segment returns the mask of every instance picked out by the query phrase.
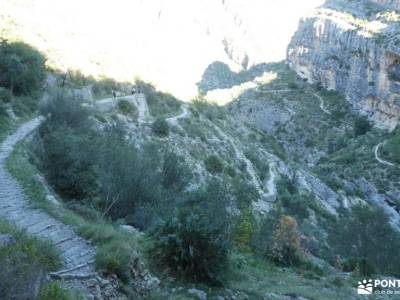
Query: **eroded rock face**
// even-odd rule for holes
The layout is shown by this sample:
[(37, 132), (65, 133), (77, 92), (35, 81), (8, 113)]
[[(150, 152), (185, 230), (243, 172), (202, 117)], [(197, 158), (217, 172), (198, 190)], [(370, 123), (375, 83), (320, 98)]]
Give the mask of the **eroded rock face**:
[(400, 0), (372, 0), (370, 1), (381, 5), (389, 9), (400, 10)]
[(290, 67), (311, 83), (320, 83), (323, 87), (345, 93), (350, 101), (355, 107), (368, 114), (377, 126), (392, 129), (397, 125), (400, 115), (400, 12), (392, 10), (400, 8), (400, 0), (376, 0), (372, 1), (362, 0), (351, 1), (335, 0), (329, 0), (324, 5), (302, 20), (288, 48), (287, 58)]

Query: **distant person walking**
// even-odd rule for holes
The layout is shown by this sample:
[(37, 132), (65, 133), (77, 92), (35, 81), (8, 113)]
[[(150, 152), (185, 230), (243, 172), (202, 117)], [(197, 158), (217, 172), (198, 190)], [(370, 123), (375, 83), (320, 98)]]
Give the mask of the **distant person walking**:
[(136, 88), (134, 87), (132, 87), (131, 94), (134, 95), (136, 94)]
[(116, 91), (114, 90), (112, 90), (112, 95), (115, 100), (116, 98)]

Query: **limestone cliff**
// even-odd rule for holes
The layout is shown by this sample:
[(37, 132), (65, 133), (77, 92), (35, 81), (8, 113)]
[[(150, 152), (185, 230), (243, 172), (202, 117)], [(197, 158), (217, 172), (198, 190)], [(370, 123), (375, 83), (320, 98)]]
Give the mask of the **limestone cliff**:
[(314, 10), (312, 14), (301, 20), (297, 31), (288, 47), (287, 58), (290, 67), (311, 83), (321, 84), (323, 87), (345, 93), (349, 100), (355, 107), (368, 114), (377, 126), (391, 129), (395, 127), (399, 120), (400, 114), (400, 11), (400, 0), (354, 0), (350, 1), (336, 0), (328, 0), (323, 6)]

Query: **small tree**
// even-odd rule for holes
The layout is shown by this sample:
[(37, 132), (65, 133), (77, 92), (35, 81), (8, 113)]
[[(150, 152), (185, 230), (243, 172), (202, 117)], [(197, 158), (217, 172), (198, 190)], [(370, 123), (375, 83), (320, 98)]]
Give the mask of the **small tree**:
[(30, 46), (22, 42), (17, 42), (9, 43), (4, 40), (0, 42), (0, 85), (10, 89), (13, 94), (18, 95), (27, 95), (41, 88), (44, 82), (46, 75), (45, 64), (45, 60), (42, 54)]
[(213, 174), (220, 173), (222, 172), (224, 167), (223, 163), (219, 157), (215, 155), (211, 155), (207, 157), (205, 161), (205, 166), (207, 171)]
[(352, 266), (364, 275), (369, 275), (375, 271), (379, 271), (388, 274), (396, 275), (400, 274), (400, 266), (397, 260), (393, 260), (392, 255), (398, 251), (400, 234), (392, 228), (389, 222), (389, 218), (381, 208), (358, 205), (353, 208), (352, 211), (343, 215), (340, 220), (340, 230), (336, 227), (331, 229), (329, 240), (335, 251), (348, 260), (345, 264), (348, 268)]
[(169, 151), (164, 154), (164, 159), (162, 167), (162, 185), (167, 189), (172, 189), (176, 191), (181, 191), (189, 180), (190, 174), (188, 171), (188, 166), (184, 163), (184, 159), (180, 157), (173, 152)]
[(154, 243), (150, 251), (152, 255), (161, 266), (168, 267), (171, 271), (177, 275), (183, 276), (187, 279), (214, 284), (220, 283), (220, 276), (226, 265), (228, 256), (228, 244), (225, 242), (224, 231), (217, 227), (210, 225), (214, 223), (209, 220), (208, 216), (203, 214), (185, 210), (179, 212), (176, 216), (171, 218), (157, 226), (151, 234), (153, 238)]
[(297, 265), (303, 261), (304, 257), (304, 252), (300, 245), (300, 235), (298, 229), (297, 221), (293, 217), (289, 216), (282, 216), (279, 221), (273, 235), (272, 247), (271, 256), (273, 260), (282, 265), (286, 266), (290, 266)]
[(152, 125), (152, 130), (157, 136), (164, 137), (169, 135), (169, 126), (168, 122), (164, 119), (162, 118), (158, 118)]
[(361, 117), (357, 117), (354, 122), (354, 132), (355, 136), (358, 136), (363, 135), (368, 132), (371, 128), (371, 124), (370, 123), (366, 117), (360, 116)]

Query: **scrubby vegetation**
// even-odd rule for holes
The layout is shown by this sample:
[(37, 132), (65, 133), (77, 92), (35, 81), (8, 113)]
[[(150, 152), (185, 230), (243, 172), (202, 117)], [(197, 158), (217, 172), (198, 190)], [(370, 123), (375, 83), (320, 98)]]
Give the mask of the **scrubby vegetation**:
[[(9, 132), (14, 128), (16, 124), (31, 116), (33, 112), (37, 111), (38, 100), (41, 94), (43, 88), (46, 75), (45, 68), (45, 59), (42, 54), (30, 46), (22, 42), (9, 42), (1, 39), (0, 44), (0, 140)], [(22, 120), (18, 120), (14, 117), (20, 117)]]
[(348, 271), (357, 271), (364, 275), (369, 276), (377, 273), (398, 276), (400, 272), (400, 266), (397, 261), (392, 259), (392, 255), (399, 246), (399, 233), (391, 227), (388, 217), (381, 208), (372, 208), (368, 206), (354, 206), (351, 212), (344, 213), (340, 221), (342, 229), (338, 232), (336, 228), (332, 228), (331, 237), (331, 243), (334, 247), (336, 252), (344, 258), (343, 268)]
[(394, 162), (400, 164), (400, 127), (393, 132), (393, 136), (387, 141), (383, 148), (383, 153), (389, 160)]
[(10, 90), (12, 94), (19, 96), (24, 95), (30, 95), (43, 87), (43, 84), (46, 74), (44, 62), (45, 62), (43, 55), (30, 46), (22, 42), (14, 42), (10, 43), (3, 40), (0, 43), (0, 85)]
[(158, 225), (151, 234), (154, 239), (154, 243), (151, 249), (151, 253), (157, 260), (160, 265), (169, 269), (176, 274), (183, 276), (188, 279), (203, 282), (208, 282), (213, 284), (220, 283), (221, 274), (226, 267), (228, 258), (228, 244), (224, 235), (225, 233), (223, 229), (215, 226), (215, 222), (211, 221), (209, 216), (201, 213), (183, 210), (178, 212), (176, 216), (171, 217), (164, 222)]
[(219, 157), (215, 155), (211, 155), (206, 158), (205, 163), (206, 170), (213, 174), (222, 172), (224, 167), (223, 163)]
[(355, 119), (354, 124), (354, 132), (355, 136), (357, 136), (362, 135), (366, 133), (371, 129), (371, 125), (367, 118), (365, 117), (359, 117)]
[(42, 284), (45, 280), (45, 276), (46, 272), (53, 271), (59, 267), (60, 261), (57, 253), (53, 247), (48, 243), (27, 237), (24, 233), (18, 231), (8, 223), (0, 220), (0, 234), (7, 234), (14, 240), (7, 245), (0, 245), (0, 262), (1, 266), (0, 277), (0, 294), (3, 299), (27, 299), (31, 297), (31, 291)]
[(169, 126), (168, 122), (164, 119), (162, 118), (158, 118), (152, 125), (152, 129), (155, 134), (161, 137), (164, 137), (169, 135)]
[(148, 103), (151, 115), (157, 118), (165, 118), (174, 115), (178, 113), (180, 108), (180, 103), (173, 95), (159, 91), (151, 84), (145, 82), (141, 80), (136, 80), (135, 83), (138, 92), (145, 93), (147, 102)]
[[(271, 83), (273, 87), (295, 89), (299, 101), (307, 99), (290, 122), (277, 126), (275, 137), (246, 125), (238, 129), (225, 109), (208, 103), (200, 96), (188, 105), (191, 117), (179, 120), (180, 126), (175, 126), (164, 118), (180, 113), (180, 103), (170, 95), (158, 92), (150, 85), (138, 82), (137, 89), (146, 95), (154, 123), (122, 123), (117, 115), (137, 116), (137, 109), (128, 101), (120, 101), (115, 110), (117, 114), (94, 111), (76, 94), (68, 92), (69, 78), (63, 89), (51, 91), (47, 102), (41, 106), (41, 113), (47, 118), (26, 148), (30, 164), (20, 147), (13, 155), (14, 175), (26, 182), (26, 172), (35, 173), (37, 167), (63, 201), (63, 207), (49, 208), (44, 202), (39, 205), (75, 228), (80, 235), (97, 244), (96, 268), (107, 274), (115, 274), (125, 283), (126, 291), (135, 282), (131, 264), (141, 258), (165, 283), (158, 298), (165, 299), (164, 289), (168, 289), (168, 296), (185, 299), (186, 294), (176, 286), (204, 287), (211, 296), (228, 295), (228, 289), (257, 299), (272, 291), (280, 295), (287, 294), (318, 299), (334, 299), (351, 291), (352, 279), (343, 278), (341, 271), (351, 271), (356, 276), (379, 272), (397, 276), (399, 267), (362, 250), (369, 245), (386, 244), (397, 237), (379, 211), (356, 213), (363, 208), (354, 208), (353, 212), (346, 214), (339, 208), (337, 217), (326, 209), (321, 195), (300, 184), (296, 169), (307, 163), (305, 170), (325, 183), (334, 191), (340, 191), (351, 197), (365, 198), (365, 192), (343, 180), (351, 174), (363, 174), (360, 158), (370, 165), (372, 154), (356, 147), (357, 143), (368, 146), (368, 152), (377, 144), (377, 131), (350, 113), (341, 96), (337, 93), (305, 88), (302, 82), (292, 78), (284, 85), (279, 79)], [(246, 164), (238, 159), (233, 144), (237, 146), (252, 163), (265, 192), (270, 174), (283, 163), (287, 171), (277, 172), (275, 182), (278, 195), (264, 200), (272, 204), (273, 209), (264, 215), (256, 213), (253, 204), (261, 198), (249, 176)], [(315, 126), (309, 126), (321, 112), (312, 96), (315, 92), (324, 97), (325, 105), (333, 113)], [(53, 285), (42, 289), (43, 299), (68, 297), (60, 287)], [(120, 84), (107, 80), (96, 87), (98, 95), (105, 95)], [(37, 182), (27, 180), (26, 191), (44, 199), (44, 194), (37, 192)], [(119, 224), (131, 225), (144, 234), (121, 232)], [(278, 162), (273, 166), (265, 151), (276, 155)], [(351, 236), (357, 236), (359, 246), (346, 251), (352, 244)], [(268, 94), (268, 101), (282, 103), (281, 98)], [(390, 140), (382, 148), (383, 156), (394, 143)], [(345, 226), (343, 236), (339, 237), (333, 229)], [(76, 86), (87, 80), (75, 73)], [(377, 230), (378, 218), (383, 221), (383, 232)], [(315, 288), (322, 285), (327, 287), (323, 294)], [(368, 235), (371, 230), (380, 238)], [(299, 280), (304, 287), (297, 291)], [(395, 141), (396, 132), (390, 136)]]

